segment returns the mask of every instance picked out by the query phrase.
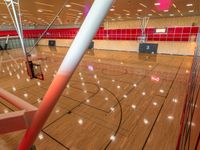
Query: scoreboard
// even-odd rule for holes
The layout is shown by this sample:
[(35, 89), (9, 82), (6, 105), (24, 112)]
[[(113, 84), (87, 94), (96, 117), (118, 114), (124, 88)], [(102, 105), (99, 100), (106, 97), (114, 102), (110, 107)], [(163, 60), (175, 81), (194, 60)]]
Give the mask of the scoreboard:
[(158, 44), (156, 43), (140, 43), (139, 48), (139, 52), (142, 53), (157, 54), (158, 46)]

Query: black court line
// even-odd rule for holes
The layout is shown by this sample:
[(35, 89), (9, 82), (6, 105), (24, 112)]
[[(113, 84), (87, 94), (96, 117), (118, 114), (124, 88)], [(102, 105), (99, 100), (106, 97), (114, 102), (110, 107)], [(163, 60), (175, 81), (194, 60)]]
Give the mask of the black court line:
[(166, 99), (168, 96), (171, 90), (173, 85), (174, 85), (175, 82), (179, 72), (183, 63), (183, 59), (177, 70), (175, 77), (172, 82), (172, 84), (171, 84), (169, 89), (170, 89), (168, 93), (167, 94), (162, 106), (161, 107), (159, 113), (158, 113), (156, 118), (150, 131), (142, 148), (142, 150), (144, 150), (144, 148), (145, 148), (151, 134), (153, 130), (158, 119), (161, 114), (161, 112), (166, 101)]
[(41, 131), (43, 132), (53, 140), (59, 144), (60, 145), (67, 150), (71, 150), (70, 149), (56, 139), (43, 130)]
[[(76, 106), (70, 110), (59, 117), (51, 123), (44, 127), (43, 129), (46, 129), (47, 128), (54, 123), (66, 115), (69, 114), (75, 109), (81, 106), (81, 104), (84, 104), (86, 102), (84, 101), (82, 102), (81, 102)], [(96, 95), (100, 90), (100, 88), (96, 94), (95, 92), (92, 96), (91, 94), (92, 97)], [(102, 110), (101, 109), (101, 111), (102, 111)]]

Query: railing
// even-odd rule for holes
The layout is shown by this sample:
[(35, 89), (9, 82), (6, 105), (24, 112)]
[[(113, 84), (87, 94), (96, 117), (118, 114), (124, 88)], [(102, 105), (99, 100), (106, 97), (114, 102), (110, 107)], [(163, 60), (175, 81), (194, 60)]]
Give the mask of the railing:
[(191, 70), (191, 72), (188, 84), (188, 89), (185, 101), (185, 104), (182, 116), (181, 123), (180, 135), (178, 140), (177, 149), (178, 150), (186, 150), (184, 149), (191, 150), (196, 150), (200, 148), (200, 119), (199, 121), (200, 115), (200, 68), (200, 36), (198, 36), (198, 45), (195, 52), (193, 63)]
[[(18, 36), (13, 36), (9, 38), (9, 40), (8, 44), (7, 49), (12, 49), (21, 48), (20, 40)], [(35, 42), (37, 39), (38, 38), (34, 38), (29, 35), (24, 38), (24, 43), (26, 47), (32, 47), (35, 43)], [(0, 44), (3, 48), (6, 42), (6, 37), (0, 37)]]
[[(155, 33), (155, 28), (147, 28), (145, 31), (146, 36), (148, 41), (196, 41), (197, 34), (199, 29), (199, 27), (169, 27), (171, 28), (167, 28), (167, 32), (165, 33)], [(140, 28), (134, 29), (111, 29), (107, 30), (103, 28), (100, 28), (96, 34), (94, 38), (96, 40), (137, 40), (142, 36), (142, 32)], [(70, 29), (51, 29), (45, 34), (43, 38), (56, 39), (74, 39), (79, 30), (79, 28), (74, 28)], [(25, 38), (38, 38), (42, 34), (44, 30), (25, 30), (24, 33)], [(0, 36), (15, 35), (17, 34), (13, 31), (0, 31)]]

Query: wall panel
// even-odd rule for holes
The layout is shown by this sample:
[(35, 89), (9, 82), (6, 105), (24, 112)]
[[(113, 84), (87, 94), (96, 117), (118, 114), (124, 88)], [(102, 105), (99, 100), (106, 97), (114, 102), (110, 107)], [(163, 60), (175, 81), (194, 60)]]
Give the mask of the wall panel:
[[(163, 54), (167, 54), (186, 55), (193, 55), (196, 44), (195, 42), (167, 42), (160, 41), (156, 42), (151, 42), (153, 43), (157, 43), (159, 44), (158, 49), (158, 53)], [(138, 52), (139, 46), (139, 42), (135, 41), (131, 41), (117, 40), (119, 41), (113, 40), (94, 40), (95, 43), (94, 46), (95, 49), (110, 50), (123, 51), (127, 51)], [(58, 46), (65, 46), (70, 47), (72, 40), (60, 39), (56, 39), (57, 45)], [(42, 39), (39, 44), (40, 45), (48, 45), (48, 39)]]
[[(192, 23), (196, 23), (197, 26), (200, 26), (200, 16), (193, 16), (191, 17), (174, 17), (166, 18), (154, 19), (150, 19), (149, 22), (148, 27), (153, 27), (157, 28), (162, 27), (185, 26), (192, 26)], [(104, 25), (105, 29), (125, 29), (136, 28), (140, 28), (140, 21), (138, 20), (131, 20), (127, 21), (123, 21), (107, 22)]]

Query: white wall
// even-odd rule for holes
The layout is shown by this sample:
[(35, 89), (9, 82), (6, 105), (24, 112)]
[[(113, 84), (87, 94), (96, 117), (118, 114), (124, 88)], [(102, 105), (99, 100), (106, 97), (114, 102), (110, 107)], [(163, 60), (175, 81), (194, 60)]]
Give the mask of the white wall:
[[(159, 45), (158, 49), (158, 53), (170, 54), (187, 55), (192, 55), (194, 54), (194, 50), (196, 45), (195, 42), (164, 42), (160, 41), (156, 43), (160, 44)], [(167, 27), (174, 26), (191, 26), (194, 21), (197, 25), (200, 25), (200, 16), (193, 16), (191, 17), (174, 17), (155, 19), (150, 19), (148, 26), (149, 27), (164, 27), (169, 26)], [(111, 40), (95, 40), (95, 49), (111, 50), (130, 51), (138, 51), (139, 47), (139, 43), (137, 41)], [(127, 21), (107, 22), (104, 23), (104, 28), (111, 29), (118, 29), (135, 28), (139, 28), (140, 24), (139, 20), (131, 20)], [(57, 46), (62, 46), (69, 47), (72, 41), (72, 40), (61, 39), (57, 39), (56, 42), (57, 42)], [(39, 44), (40, 45), (48, 45), (48, 39), (42, 39)]]
[[(196, 44), (195, 42), (164, 42), (158, 41), (160, 42), (153, 42), (159, 44), (158, 49), (158, 53), (168, 54), (187, 55), (193, 55)], [(136, 41), (127, 41), (121, 40), (123, 41), (117, 40), (118, 41), (112, 40), (94, 40), (95, 43), (94, 48), (97, 49), (110, 50), (129, 51), (133, 51), (137, 52), (139, 48), (139, 43)], [(56, 44), (57, 46), (70, 47), (72, 40), (60, 39), (53, 39), (56, 40)], [(39, 43), (39, 45), (48, 45), (48, 39), (42, 39)], [(53, 40), (52, 38), (51, 40)]]
[(51, 40), (55, 40), (56, 41), (56, 45), (59, 46), (69, 47), (71, 44), (72, 40), (62, 39), (42, 39), (38, 44), (38, 45), (47, 46), (48, 45), (48, 41)]

